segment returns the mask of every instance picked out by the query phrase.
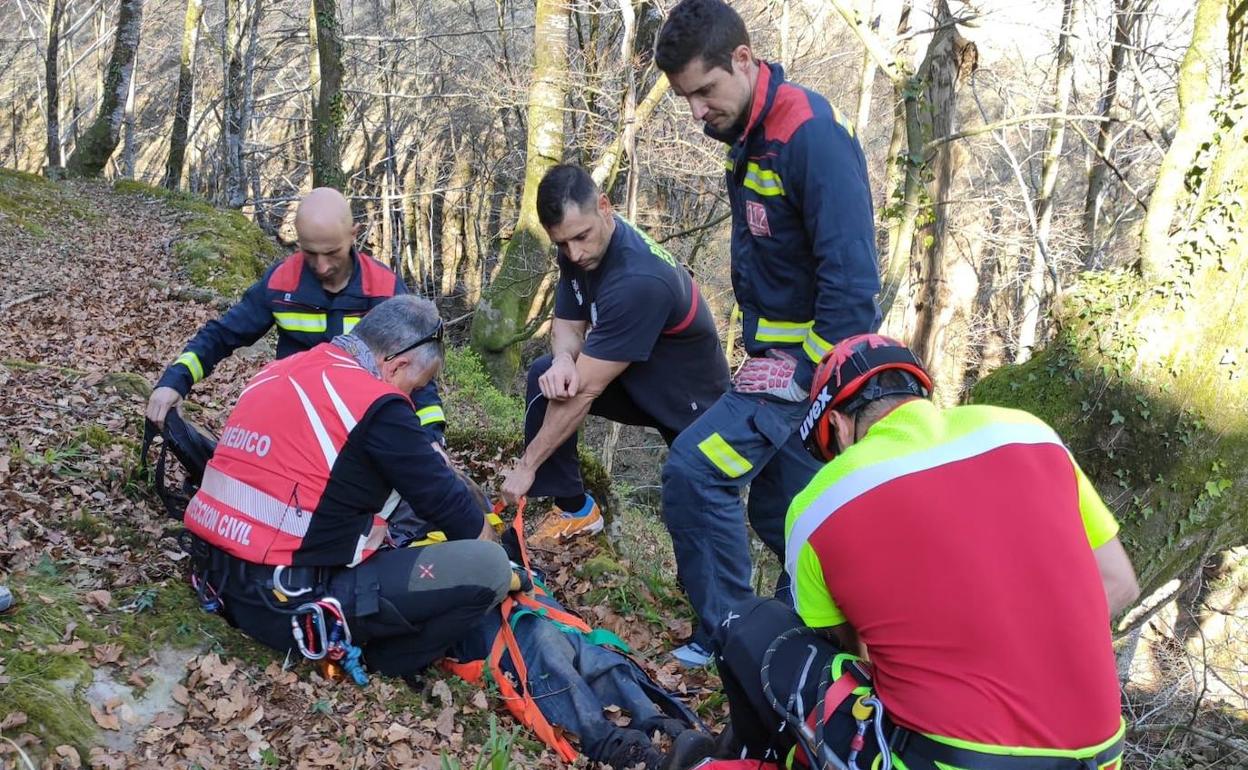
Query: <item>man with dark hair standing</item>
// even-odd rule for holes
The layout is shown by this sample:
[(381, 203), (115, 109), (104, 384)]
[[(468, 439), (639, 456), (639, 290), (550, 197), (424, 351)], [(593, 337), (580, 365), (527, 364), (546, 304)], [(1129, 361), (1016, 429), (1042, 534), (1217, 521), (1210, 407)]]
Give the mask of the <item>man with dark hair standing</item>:
[[(336, 189), (316, 188), (301, 200), (294, 222), (301, 250), (269, 268), (220, 319), (209, 321), (186, 346), (176, 360), (163, 372), (149, 400), (145, 416), (161, 428), (166, 415), (182, 401), (196, 383), (210, 375), (216, 365), (241, 347), (252, 345), (277, 325), (276, 357), (280, 359), (349, 332), (371, 308), (396, 295), (408, 292), (403, 282), (392, 270), (353, 246), (360, 225), (353, 223), (349, 203)], [(412, 396), (420, 423), (440, 435), (446, 421), (435, 384), (430, 383)]]
[(683, 0), (671, 12), (656, 42), (656, 62), (708, 135), (727, 144), (727, 183), (732, 215), (731, 255), (733, 288), (743, 316), (743, 339), (748, 358), (735, 377), (733, 389), (677, 439), (664, 469), (663, 510), (674, 539), (695, 556), (680, 563), (681, 577), (702, 623), (690, 644), (675, 652), (680, 660), (696, 665), (709, 661), (712, 631), (723, 621), (729, 608), (750, 595), (750, 563), (739, 493), (749, 483), (748, 520), (764, 543), (780, 557), (784, 552), (783, 523), (788, 503), (818, 469), (792, 434), (802, 418), (813, 369), (835, 340), (877, 329), (881, 319), (875, 296), (879, 289), (871, 198), (864, 155), (850, 127), (822, 96), (785, 81), (782, 67), (755, 58), (742, 18), (722, 0)]
[(558, 250), (559, 277), (551, 333), (551, 354), (538, 359), (529, 370), (526, 417), (526, 450), (507, 473), (501, 492), (508, 501), (529, 494), (554, 497), (555, 509), (529, 542), (548, 546), (568, 537), (600, 531), (604, 523), (596, 502), (585, 491), (576, 454), (576, 433), (588, 413), (626, 424), (655, 427), (668, 444), (718, 399), (728, 386), (728, 369), (712, 316), (690, 274), (645, 233), (614, 214), (610, 203), (583, 168), (563, 164), (550, 170), (539, 185), (537, 199), (538, 218)]

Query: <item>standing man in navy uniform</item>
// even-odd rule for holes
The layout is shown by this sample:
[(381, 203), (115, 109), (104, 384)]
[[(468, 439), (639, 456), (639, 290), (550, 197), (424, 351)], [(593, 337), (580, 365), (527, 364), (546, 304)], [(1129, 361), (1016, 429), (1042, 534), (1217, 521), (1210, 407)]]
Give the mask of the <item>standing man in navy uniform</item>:
[(750, 596), (750, 557), (740, 493), (749, 484), (748, 518), (756, 533), (773, 552), (783, 557), (785, 512), (793, 496), (806, 485), (818, 467), (794, 433), (802, 418), (815, 365), (840, 338), (876, 330), (882, 318), (875, 298), (879, 290), (872, 203), (863, 152), (851, 128), (821, 95), (786, 81), (781, 66), (756, 59), (741, 17), (722, 0), (682, 0), (670, 13), (656, 44), (656, 62), (708, 135), (728, 145), (725, 164), (732, 219), (731, 254), (733, 289), (743, 317), (743, 340), (749, 357), (736, 375), (731, 391), (675, 441), (663, 474), (664, 515), (677, 547), (695, 555), (679, 563), (680, 577), (702, 622), (691, 643), (674, 652), (682, 662), (697, 665), (708, 662), (713, 629), (723, 622), (729, 608)]
[(508, 501), (530, 494), (554, 497), (556, 507), (529, 542), (547, 546), (573, 536), (601, 531), (603, 521), (597, 504), (585, 491), (576, 454), (576, 433), (588, 413), (626, 424), (655, 427), (669, 444), (714, 403), (729, 386), (728, 367), (711, 314), (689, 272), (646, 234), (615, 214), (584, 168), (564, 164), (549, 171), (538, 187), (537, 206), (539, 220), (558, 249), (559, 278), (552, 323), (551, 354), (538, 359), (529, 370), (526, 417), (526, 449), (506, 475), (501, 492)]
[[(337, 190), (319, 187), (303, 197), (294, 220), (300, 250), (268, 269), (261, 279), (246, 290), (242, 298), (219, 319), (208, 322), (187, 345), (182, 354), (163, 373), (148, 402), (146, 416), (161, 428), (170, 409), (176, 408), (191, 389), (236, 349), (254, 344), (276, 323), (278, 330), (276, 357), (280, 359), (350, 332), (368, 311), (391, 296), (408, 293), (403, 281), (388, 267), (353, 247), (360, 228), (352, 222), (349, 203)], [(440, 435), (446, 421), (436, 387), (432, 382), (411, 394), (420, 423)]]

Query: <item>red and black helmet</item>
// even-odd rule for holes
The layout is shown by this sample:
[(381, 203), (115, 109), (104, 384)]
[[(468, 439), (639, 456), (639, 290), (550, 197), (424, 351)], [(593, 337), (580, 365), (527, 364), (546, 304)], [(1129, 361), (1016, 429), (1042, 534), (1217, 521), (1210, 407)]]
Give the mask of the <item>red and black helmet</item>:
[[(819, 461), (828, 462), (837, 454), (829, 414), (833, 409), (851, 415), (871, 401), (890, 396), (909, 395), (926, 398), (932, 390), (932, 381), (922, 365), (910, 350), (894, 339), (876, 334), (863, 334), (847, 338), (834, 346), (822, 359), (813, 376), (810, 408), (799, 428), (799, 433), (808, 451)], [(906, 386), (886, 388), (879, 385), (875, 377), (886, 370), (899, 370), (908, 374)]]

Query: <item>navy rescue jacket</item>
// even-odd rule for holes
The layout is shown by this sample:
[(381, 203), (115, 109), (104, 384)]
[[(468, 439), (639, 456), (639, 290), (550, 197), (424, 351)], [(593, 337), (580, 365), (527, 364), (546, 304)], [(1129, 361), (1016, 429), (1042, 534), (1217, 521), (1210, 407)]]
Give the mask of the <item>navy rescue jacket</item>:
[[(156, 387), (171, 387), (185, 397), (194, 385), (212, 372), (216, 365), (238, 349), (255, 343), (276, 324), (278, 330), (276, 355), (278, 359), (307, 350), (340, 334), (349, 333), (369, 310), (394, 295), (408, 293), (405, 284), (391, 269), (368, 255), (353, 248), (354, 271), (346, 286), (336, 294), (327, 293), (314, 273), (306, 267), (302, 252), (296, 252), (268, 269), (262, 278), (246, 290), (240, 300), (221, 317), (205, 324), (186, 346), (182, 354), (164, 372)], [(411, 395), (422, 424), (440, 430), (444, 425), (445, 418), (436, 386), (431, 383)]]
[(873, 207), (864, 154), (850, 124), (819, 94), (785, 81), (782, 66), (761, 61), (748, 122), (742, 134), (729, 137), (707, 128), (707, 134), (729, 145), (725, 165), (732, 217), (731, 256), (732, 286), (743, 317), (743, 341), (750, 356), (758, 356), (773, 348), (784, 348), (808, 365), (799, 367), (798, 383), (808, 388), (815, 365), (835, 342), (853, 335), (877, 330), (882, 318), (876, 299), (880, 286), (874, 235)]

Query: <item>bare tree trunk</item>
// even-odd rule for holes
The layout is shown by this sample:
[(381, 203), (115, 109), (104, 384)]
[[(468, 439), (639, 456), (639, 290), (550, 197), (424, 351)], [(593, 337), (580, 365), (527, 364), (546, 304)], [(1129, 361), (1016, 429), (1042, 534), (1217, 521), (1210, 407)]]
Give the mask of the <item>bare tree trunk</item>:
[(1095, 150), (1090, 163), (1083, 215), (1083, 230), (1085, 243), (1084, 266), (1092, 268), (1099, 249), (1097, 230), (1100, 215), (1101, 195), (1108, 166), (1106, 161), (1112, 154), (1111, 138), (1116, 124), (1117, 102), (1119, 80), (1137, 16), (1142, 9), (1133, 10), (1134, 0), (1115, 0), (1113, 19), (1113, 39), (1104, 88), (1099, 101), (1098, 115), (1108, 119), (1098, 124)]
[(134, 75), (134, 61), (138, 46), (142, 18), (143, 0), (120, 0), (114, 45), (107, 68), (100, 107), (96, 120), (78, 143), (67, 164), (67, 174), (82, 177), (95, 177), (100, 175), (119, 142), (131, 80)]
[(341, 32), (336, 14), (336, 0), (313, 0), (310, 21), (311, 42), (316, 51), (311, 76), (313, 99), (312, 157), (313, 183), (315, 187), (331, 187), (344, 191), (347, 178), (342, 169), (341, 131), (345, 115), (341, 86), (343, 77)]
[[(886, 198), (881, 217), (887, 221), (888, 246), (881, 269), (882, 286), (879, 302), (885, 318), (885, 328), (896, 336), (908, 325), (904, 309), (911, 307), (909, 302), (896, 306), (895, 301), (908, 274), (910, 265), (909, 254), (915, 219), (906, 215), (908, 193), (914, 200), (909, 201), (917, 210), (918, 176), (910, 174), (909, 147), (906, 156), (902, 157), (902, 147), (907, 145), (908, 127), (912, 121), (917, 128), (917, 113), (912, 103), (914, 99), (908, 80), (893, 80), (894, 117), (890, 143), (886, 154), (884, 191)], [(909, 24), (911, 0), (903, 0), (898, 20), (896, 60), (910, 61)], [(864, 46), (864, 56), (876, 61), (869, 48)], [(895, 306), (903, 308), (901, 313), (890, 312)], [(902, 241), (906, 244), (903, 252), (899, 245)], [(921, 139), (916, 136), (913, 142), (917, 145)]]
[(178, 82), (174, 105), (175, 110), (170, 139), (170, 148), (162, 184), (167, 189), (176, 190), (180, 185), (186, 150), (189, 125), (193, 104), (194, 82), (194, 64), (200, 27), (204, 9), (204, 0), (187, 0), (182, 39)]
[(225, 17), (222, 28), (222, 49), (224, 74), (221, 142), (225, 170), (224, 179), (224, 200), (226, 205), (232, 208), (240, 208), (246, 200), (243, 150), (246, 126), (243, 119), (244, 85), (242, 48), (244, 44), (246, 11), (244, 4), (248, 0), (225, 0)]
[(455, 142), (451, 140), (452, 169), (443, 201), (443, 217), (441, 259), (442, 266), (441, 285), (441, 296), (450, 296), (454, 294), (460, 269), (465, 256), (465, 241), (467, 236), (468, 220), (466, 212), (467, 200), (467, 189), (471, 176), (470, 160), (468, 156), (466, 137), (460, 136), (459, 148), (455, 150)]
[[(875, 61), (870, 52), (864, 49), (862, 60), (857, 106), (855, 118), (855, 134), (860, 138), (866, 129), (869, 122), (873, 87), (877, 66)], [(874, 8), (874, 0), (864, 0), (869, 27), (874, 31), (878, 30), (878, 19), (871, 19)], [(908, 20), (909, 6), (910, 1), (906, 0), (903, 12), (903, 18)]]
[(548, 304), (553, 273), (548, 251), (549, 239), (537, 219), (535, 204), (537, 187), (545, 173), (562, 159), (564, 131), (564, 107), (568, 85), (570, 8), (566, 0), (537, 0), (535, 16), (535, 59), (529, 94), (528, 123), (525, 177), (517, 226), (504, 250), (498, 273), (478, 305), (472, 322), (472, 345), (488, 366), (496, 382), (509, 386), (519, 365), (517, 344), (531, 336), (536, 329), (535, 319), (543, 315)]
[(65, 57), (71, 64), (66, 74), (67, 84), (70, 94), (70, 123), (68, 128), (63, 128), (60, 133), (58, 150), (62, 167), (66, 153), (66, 135), (75, 143), (79, 134), (78, 124), (81, 117), (81, 106), (78, 89), (78, 80), (76, 72), (74, 48), (72, 39), (66, 34), (61, 44), (65, 47)]
[[(955, 308), (950, 303), (947, 281), (948, 221), (948, 194), (963, 154), (953, 141), (940, 144), (928, 163), (933, 179), (928, 188), (931, 222), (916, 254), (921, 278), (916, 304), (916, 321), (911, 343), (912, 351), (923, 361), (934, 378), (938, 375), (944, 332)], [(936, 2), (936, 23), (938, 30), (934, 35), (918, 74), (919, 79), (927, 84), (924, 107), (930, 123), (925, 133), (935, 138), (951, 135), (956, 129), (956, 97), (963, 81), (977, 65), (977, 48), (960, 35), (946, 0)]]
[(63, 10), (62, 0), (49, 0), (45, 60), (46, 104), (46, 148), (47, 162), (46, 175), (53, 179), (61, 177), (63, 163), (60, 139), (60, 118), (58, 64), (58, 59), (60, 36), (60, 26)]
[[(1023, 363), (1031, 357), (1036, 340), (1041, 309), (1050, 289), (1046, 284), (1046, 271), (1055, 277), (1056, 273), (1048, 247), (1048, 238), (1051, 227), (1053, 208), (1053, 196), (1060, 164), (1066, 121), (1060, 117), (1050, 120), (1044, 157), (1041, 184), (1036, 201), (1036, 224), (1035, 240), (1027, 285), (1024, 293), (1021, 319), (1017, 337), (1016, 363)], [(1062, 24), (1057, 45), (1057, 56), (1054, 113), (1066, 113), (1071, 99), (1074, 75), (1072, 41), (1082, 0), (1063, 0)], [(1061, 287), (1054, 286), (1053, 291), (1058, 291)]]
[(137, 67), (137, 50), (135, 56), (135, 66), (136, 70), (130, 81), (125, 104), (123, 123), (123, 145), (121, 169), (121, 177), (128, 179), (133, 179), (135, 166), (136, 146), (134, 111), (135, 91), (138, 78)]
[(1140, 272), (1148, 279), (1157, 279), (1165, 274), (1176, 252), (1169, 236), (1178, 204), (1185, 194), (1184, 178), (1202, 144), (1213, 129), (1213, 109), (1218, 97), (1214, 82), (1219, 67), (1216, 52), (1221, 49), (1226, 37), (1228, 0), (1197, 0), (1192, 41), (1181, 63), (1178, 83), (1179, 123), (1172, 142), (1163, 160), (1144, 221), (1141, 236)]

